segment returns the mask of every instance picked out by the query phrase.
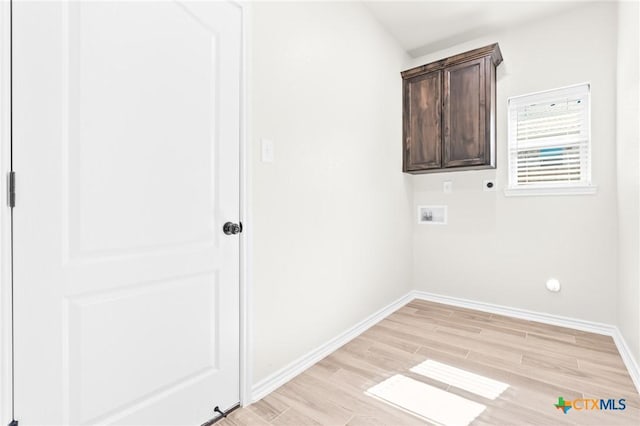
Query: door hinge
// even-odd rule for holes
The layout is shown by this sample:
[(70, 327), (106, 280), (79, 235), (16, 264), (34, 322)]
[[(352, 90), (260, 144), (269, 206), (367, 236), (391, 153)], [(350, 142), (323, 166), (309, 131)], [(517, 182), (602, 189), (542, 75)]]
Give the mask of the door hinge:
[(13, 420), (7, 425), (10, 426), (18, 426), (18, 421), (14, 419), (15, 420)]
[(8, 174), (8, 194), (7, 198), (8, 206), (11, 208), (15, 207), (15, 172), (11, 170)]

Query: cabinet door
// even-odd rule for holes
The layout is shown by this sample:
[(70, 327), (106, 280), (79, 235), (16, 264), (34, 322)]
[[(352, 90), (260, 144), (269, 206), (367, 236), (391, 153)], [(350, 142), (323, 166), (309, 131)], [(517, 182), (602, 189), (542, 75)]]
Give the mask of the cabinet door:
[(444, 69), (444, 101), (443, 116), (444, 136), (443, 140), (444, 162), (443, 167), (456, 167), (480, 165), (490, 165), (490, 138), (487, 132), (487, 105), (486, 81), (487, 75), (485, 63), (485, 58), (481, 58)]
[(442, 70), (432, 72), (404, 81), (404, 171), (411, 171), (432, 169), (441, 167), (441, 141), (442, 81)]

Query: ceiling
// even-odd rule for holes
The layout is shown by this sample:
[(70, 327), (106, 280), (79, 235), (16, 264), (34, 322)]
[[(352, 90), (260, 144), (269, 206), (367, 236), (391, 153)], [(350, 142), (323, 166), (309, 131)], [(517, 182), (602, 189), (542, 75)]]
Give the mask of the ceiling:
[(377, 19), (412, 57), (417, 57), (487, 35), (503, 31), (537, 20), (560, 13), (584, 4), (583, 1), (432, 1), (366, 1), (366, 5)]

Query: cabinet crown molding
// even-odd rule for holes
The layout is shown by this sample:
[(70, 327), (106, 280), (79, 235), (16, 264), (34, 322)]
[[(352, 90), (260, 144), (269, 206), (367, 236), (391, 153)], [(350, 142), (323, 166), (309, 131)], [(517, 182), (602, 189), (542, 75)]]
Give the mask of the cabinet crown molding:
[(490, 56), (495, 67), (503, 61), (503, 58), (498, 43), (493, 43), (493, 44), (482, 47), (449, 57), (445, 58), (406, 70), (401, 72), (402, 79), (407, 79), (451, 66), (469, 61), (478, 58)]

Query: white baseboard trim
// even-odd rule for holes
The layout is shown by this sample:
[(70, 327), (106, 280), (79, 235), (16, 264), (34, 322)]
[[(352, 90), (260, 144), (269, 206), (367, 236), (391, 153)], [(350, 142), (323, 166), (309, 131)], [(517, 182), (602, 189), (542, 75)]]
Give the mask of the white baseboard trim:
[(252, 401), (255, 402), (272, 392), (339, 348), (355, 338), (379, 322), (398, 309), (410, 302), (414, 298), (411, 292), (405, 295), (366, 318), (334, 338), (303, 356), (294, 361), (252, 386)]
[(491, 313), (527, 320), (604, 335), (611, 336), (615, 343), (623, 361), (638, 392), (640, 393), (640, 368), (617, 326), (545, 313), (475, 301), (454, 297), (413, 290), (412, 299), (424, 300)]
[(614, 332), (612, 336), (620, 354), (634, 384), (640, 394), (640, 368), (636, 360), (626, 342), (618, 327), (614, 327)]
[(414, 299), (424, 300), (491, 313), (563, 327), (599, 334), (612, 336), (615, 326), (551, 314), (510, 307), (465, 299), (437, 294), (421, 291), (412, 291)]
[(252, 386), (251, 393), (251, 401), (256, 402), (275, 390), (342, 346), (355, 338), (371, 327), (379, 322), (398, 309), (415, 299), (424, 300), (527, 320), (594, 333), (611, 336), (617, 347), (633, 382), (636, 388), (640, 394), (640, 368), (619, 330), (616, 326), (551, 314), (510, 307), (414, 290), (371, 315), (334, 338), (284, 367)]

